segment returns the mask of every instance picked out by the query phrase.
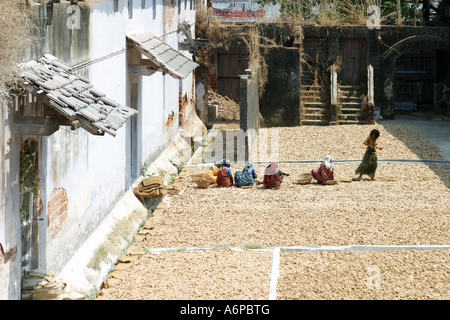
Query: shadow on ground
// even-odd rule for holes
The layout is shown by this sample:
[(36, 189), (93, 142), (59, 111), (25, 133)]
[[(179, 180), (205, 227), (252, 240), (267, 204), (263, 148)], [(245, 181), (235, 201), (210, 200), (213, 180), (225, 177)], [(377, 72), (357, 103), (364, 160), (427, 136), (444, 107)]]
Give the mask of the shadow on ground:
[[(413, 112), (411, 113), (401, 113), (397, 115), (394, 120), (381, 120), (377, 122), (385, 127), (385, 130), (401, 141), (427, 165), (441, 180), (450, 189), (450, 118), (432, 113), (423, 113)], [(392, 129), (398, 125), (413, 127), (414, 131), (440, 150), (439, 155), (432, 157), (425, 156), (423, 150), (423, 146), (413, 142), (412, 140), (405, 140), (403, 136), (398, 136), (398, 130)]]

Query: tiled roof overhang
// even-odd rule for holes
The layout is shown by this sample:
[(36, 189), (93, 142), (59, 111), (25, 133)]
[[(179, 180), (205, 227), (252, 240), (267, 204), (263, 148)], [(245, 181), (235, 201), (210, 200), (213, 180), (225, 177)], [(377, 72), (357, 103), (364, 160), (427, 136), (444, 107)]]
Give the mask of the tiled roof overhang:
[(70, 67), (57, 58), (46, 53), (42, 58), (24, 63), (20, 65), (27, 89), (34, 95), (69, 120), (73, 121), (78, 120), (83, 128), (96, 135), (104, 135), (105, 132), (115, 137), (117, 131), (129, 118), (138, 112), (133, 109), (125, 106), (109, 98), (103, 93), (93, 87), (89, 80), (81, 76), (75, 74)]
[(184, 79), (194, 70), (200, 65), (185, 56), (180, 52), (174, 49), (169, 45), (151, 33), (144, 29), (139, 29), (128, 34), (127, 37), (139, 51), (149, 59), (157, 68), (161, 69), (164, 73), (169, 74), (173, 77), (179, 79)]

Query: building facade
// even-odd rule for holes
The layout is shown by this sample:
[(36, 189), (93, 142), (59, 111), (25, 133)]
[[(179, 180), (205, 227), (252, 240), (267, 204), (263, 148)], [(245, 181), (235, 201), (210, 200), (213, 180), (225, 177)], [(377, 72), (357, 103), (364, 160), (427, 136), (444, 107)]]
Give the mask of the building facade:
[[(0, 112), (1, 125), (0, 168), (0, 299), (21, 299), (21, 280), (24, 273), (36, 269), (59, 274), (99, 227), (125, 195), (174, 140), (180, 141), (183, 127), (196, 123), (195, 102), (195, 70), (197, 66), (188, 50), (179, 50), (179, 44), (186, 41), (186, 34), (180, 30), (181, 23), (193, 36), (196, 10), (204, 4), (194, 0), (104, 0), (91, 7), (78, 5), (68, 1), (50, 1), (46, 4), (38, 4), (32, 9), (38, 11), (39, 44), (27, 51), (23, 62), (25, 85), (24, 91), (15, 93), (10, 99), (2, 98)], [(120, 111), (123, 117), (118, 123), (111, 113), (105, 118), (101, 112)], [(98, 120), (103, 119), (103, 128)]]

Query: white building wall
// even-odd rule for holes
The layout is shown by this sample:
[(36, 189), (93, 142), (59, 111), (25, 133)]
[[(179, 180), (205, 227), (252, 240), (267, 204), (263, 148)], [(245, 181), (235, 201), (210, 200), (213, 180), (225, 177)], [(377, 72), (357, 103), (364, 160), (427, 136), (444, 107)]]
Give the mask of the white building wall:
[(20, 281), (21, 277), (20, 256), (20, 233), (20, 216), (16, 213), (19, 211), (18, 207), (20, 202), (19, 197), (19, 176), (18, 167), (13, 165), (15, 162), (19, 163), (19, 151), (18, 146), (13, 142), (16, 138), (11, 132), (11, 128), (6, 100), (0, 96), (0, 197), (0, 300), (15, 300), (20, 298)]

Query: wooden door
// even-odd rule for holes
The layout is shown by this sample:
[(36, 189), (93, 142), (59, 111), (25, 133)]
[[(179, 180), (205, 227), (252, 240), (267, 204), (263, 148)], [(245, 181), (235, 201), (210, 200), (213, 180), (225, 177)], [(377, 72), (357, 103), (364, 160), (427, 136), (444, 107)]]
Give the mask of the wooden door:
[(346, 85), (358, 85), (362, 84), (365, 80), (366, 60), (366, 48), (365, 39), (341, 39), (341, 51), (342, 63), (340, 73), (340, 78), (341, 84)]
[(247, 48), (233, 47), (229, 50), (218, 53), (217, 58), (218, 69), (217, 78), (217, 93), (227, 97), (236, 101), (239, 101), (239, 97), (240, 93), (239, 89), (240, 83), (240, 75), (244, 74), (246, 69), (248, 68), (249, 60), (249, 54)]

